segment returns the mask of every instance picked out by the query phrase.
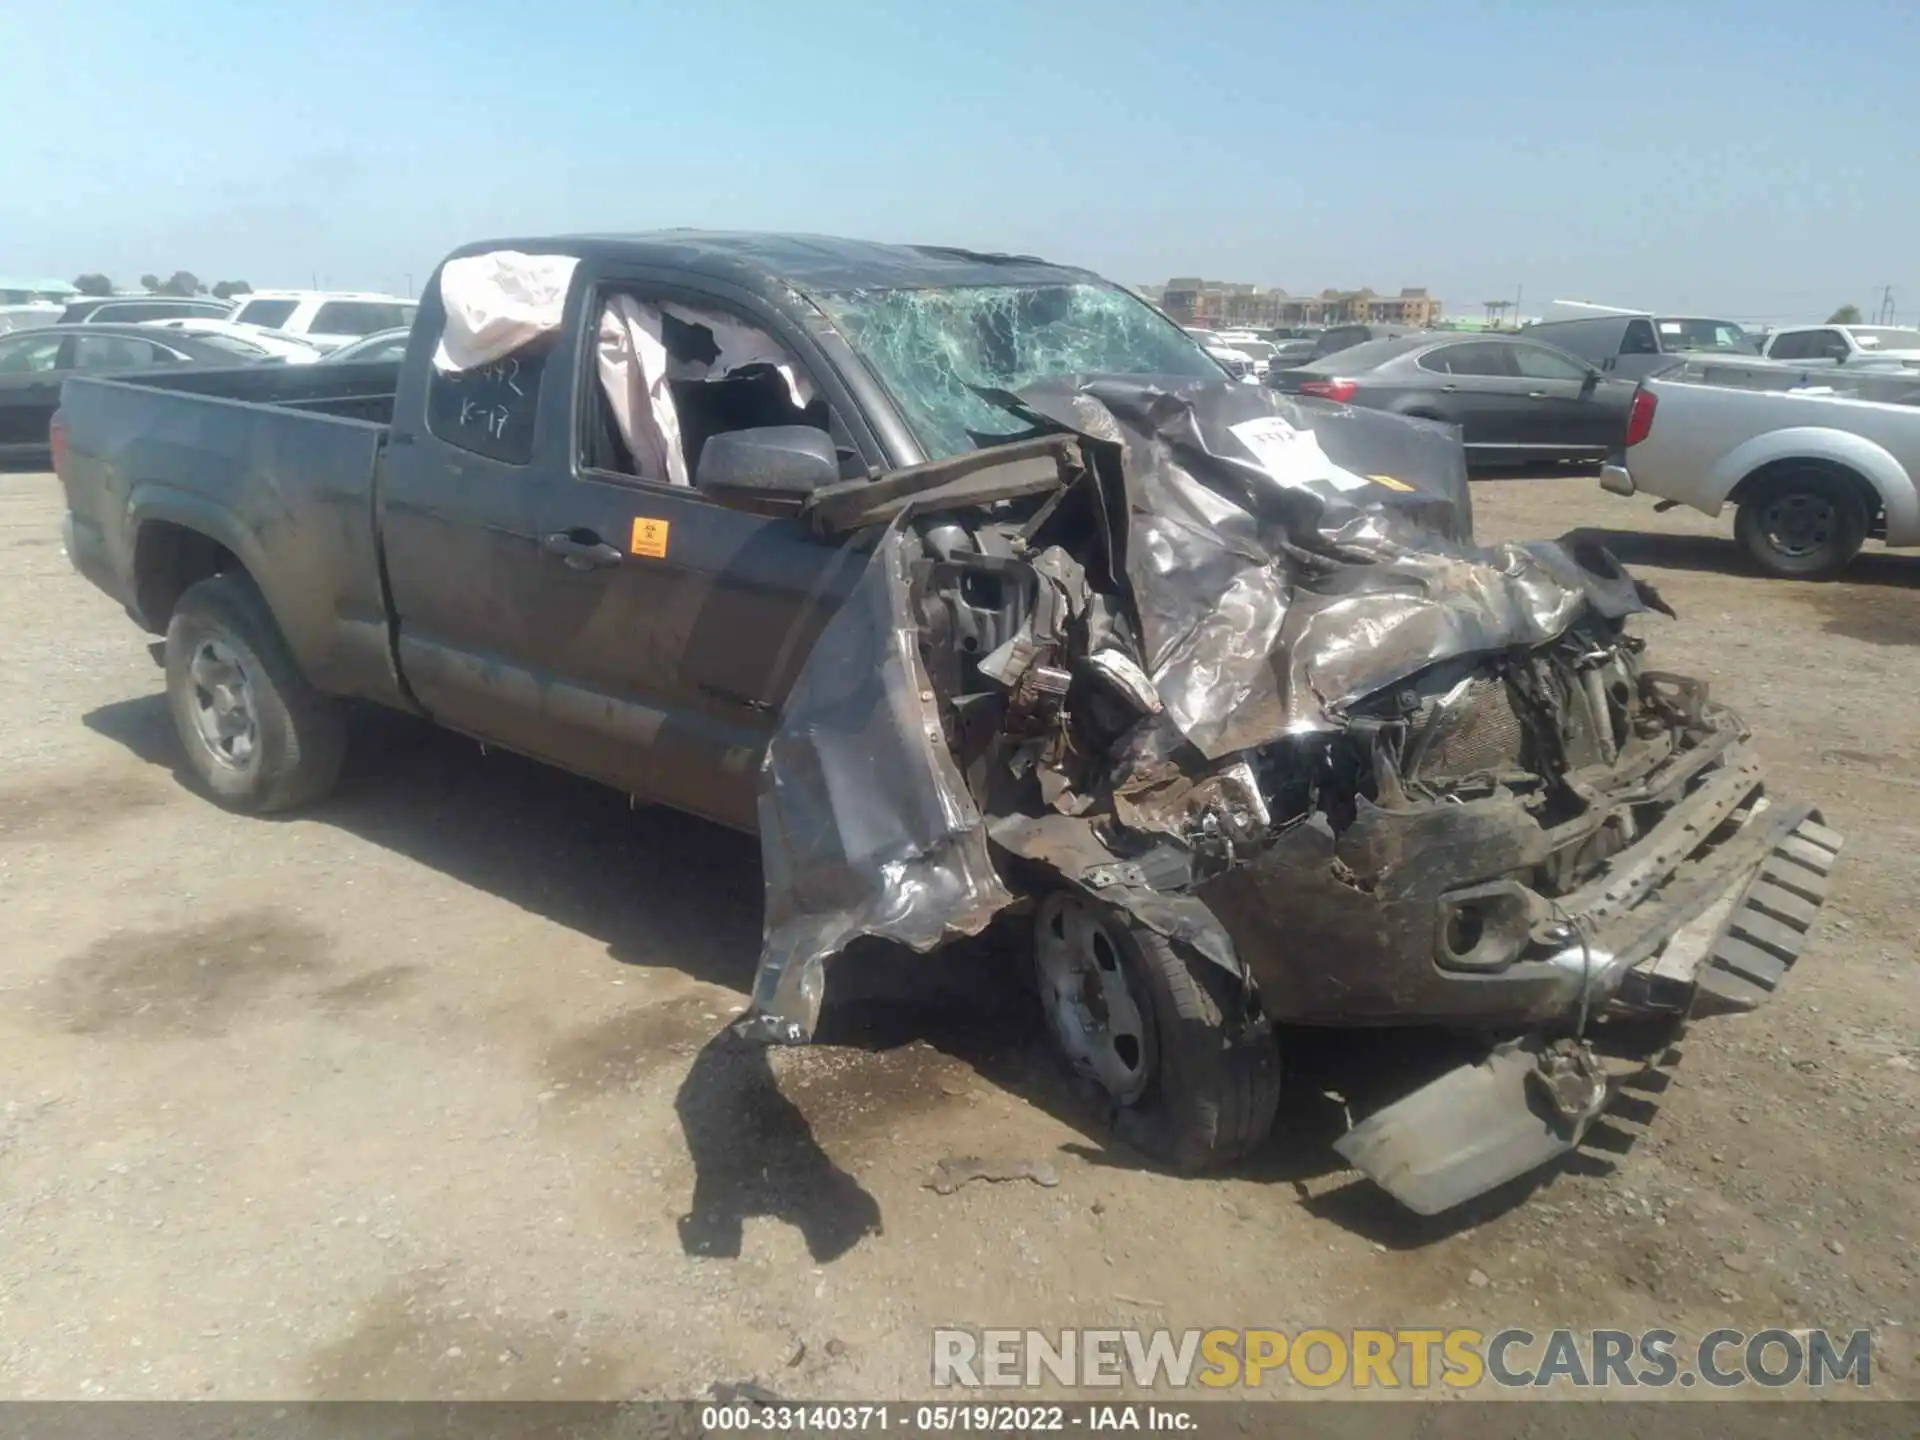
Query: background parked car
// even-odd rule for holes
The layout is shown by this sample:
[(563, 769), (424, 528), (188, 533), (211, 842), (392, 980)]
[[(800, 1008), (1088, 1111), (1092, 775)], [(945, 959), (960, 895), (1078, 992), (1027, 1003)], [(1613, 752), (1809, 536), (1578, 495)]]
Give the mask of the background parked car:
[(1310, 354), (1310, 360), (1318, 360), (1370, 341), (1392, 339), (1420, 333), (1412, 327), (1390, 324), (1363, 324), (1358, 323), (1331, 327), (1323, 331), (1315, 338)]
[(1742, 327), (1732, 321), (1702, 317), (1620, 314), (1535, 322), (1519, 331), (1520, 337), (1554, 346), (1619, 378), (1638, 379), (1670, 367), (1689, 354), (1758, 356), (1758, 347)]
[(0, 334), (58, 323), (62, 313), (62, 306), (48, 302), (0, 303)]
[(322, 358), (328, 363), (396, 363), (403, 359), (412, 333), (410, 328), (403, 327), (377, 332), (327, 353)]
[(281, 331), (307, 339), (327, 351), (381, 330), (410, 327), (417, 309), (417, 302), (377, 293), (268, 290), (248, 293), (231, 318), (240, 324)]
[(1210, 331), (1194, 330), (1189, 332), (1209, 356), (1236, 380), (1248, 383), (1259, 383), (1254, 357), (1219, 339)]
[(1217, 340), (1249, 358), (1254, 376), (1263, 380), (1271, 367), (1277, 348), (1251, 331), (1240, 330), (1216, 332)]
[(232, 366), (265, 358), (258, 347), (243, 348), (225, 337), (161, 331), (146, 326), (85, 324), (42, 327), (0, 337), (0, 457), (18, 459), (45, 458), (49, 453), (48, 424), (59, 403), (62, 382), (72, 374), (138, 370), (156, 365), (201, 364)]
[(1634, 400), (1624, 453), (1602, 469), (1601, 485), (1611, 492), (1689, 505), (1712, 517), (1735, 505), (1734, 537), (1755, 567), (1767, 574), (1805, 580), (1827, 580), (1841, 573), (1870, 536), (1878, 535), (1890, 546), (1920, 546), (1920, 377), (1909, 371), (1865, 366), (1810, 371), (1789, 365), (1692, 360), (1641, 382)]
[(144, 296), (89, 297), (69, 301), (59, 319), (60, 324), (131, 324), (169, 318), (194, 316), (219, 319), (229, 317), (233, 307), (230, 302), (208, 297)]
[(146, 322), (147, 327), (200, 336), (221, 336), (260, 358), (271, 358), (290, 364), (309, 364), (320, 360), (326, 352), (311, 342), (296, 336), (239, 324), (229, 320), (186, 317)]
[(1920, 366), (1920, 330), (1898, 327), (1835, 325), (1780, 328), (1768, 336), (1762, 352), (1767, 358), (1792, 362), (1807, 366), (1822, 366), (1873, 363)]
[(1470, 464), (1549, 460), (1598, 461), (1622, 446), (1635, 383), (1606, 377), (1594, 367), (1549, 346), (1509, 337), (1418, 332), (1395, 338), (1369, 341), (1300, 367), (1272, 373), (1268, 384), (1286, 392), (1458, 425)]

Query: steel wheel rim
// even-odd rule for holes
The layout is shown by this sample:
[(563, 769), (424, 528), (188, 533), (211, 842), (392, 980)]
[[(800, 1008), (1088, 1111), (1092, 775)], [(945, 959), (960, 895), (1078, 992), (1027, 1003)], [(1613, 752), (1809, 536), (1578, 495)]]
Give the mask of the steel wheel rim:
[(1835, 507), (1824, 497), (1806, 493), (1791, 493), (1772, 499), (1762, 512), (1763, 528), (1770, 546), (1783, 555), (1792, 558), (1805, 558), (1831, 546), (1837, 518)]
[(196, 731), (209, 756), (218, 764), (235, 771), (244, 771), (251, 767), (258, 753), (259, 729), (256, 705), (250, 680), (236, 652), (223, 641), (211, 637), (198, 644), (189, 663), (190, 703)]
[(1151, 1079), (1157, 1056), (1147, 1007), (1136, 994), (1116, 937), (1100, 915), (1079, 897), (1058, 893), (1044, 902), (1036, 918), (1036, 959), (1043, 1005), (1060, 1046), (1076, 1069), (1094, 1079), (1118, 1103), (1125, 1105), (1140, 1099)]

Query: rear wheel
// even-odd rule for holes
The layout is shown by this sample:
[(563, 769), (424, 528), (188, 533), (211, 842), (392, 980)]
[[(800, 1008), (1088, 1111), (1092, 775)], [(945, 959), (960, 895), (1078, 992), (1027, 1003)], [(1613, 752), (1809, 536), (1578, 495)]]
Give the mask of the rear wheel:
[(169, 706), (191, 770), (207, 793), (229, 809), (258, 813), (285, 810), (315, 800), (332, 788), (341, 770), (345, 746), (345, 723), (339, 703), (315, 691), (300, 673), (263, 597), (246, 576), (227, 574), (201, 581), (183, 593), (170, 619), (165, 645)]
[(1827, 472), (1802, 469), (1767, 479), (1739, 504), (1735, 524), (1735, 538), (1748, 557), (1760, 570), (1778, 577), (1817, 580), (1832, 579), (1844, 570), (1864, 544), (1871, 517), (1859, 489)]
[(1241, 1157), (1261, 1141), (1270, 1130), (1279, 1096), (1279, 1058), (1270, 1025), (1238, 980), (1117, 910), (1066, 890), (1044, 898), (1036, 913), (1035, 958), (1039, 989), (1054, 1041), (1072, 1068), (1102, 1091), (1116, 1135), (1156, 1160), (1188, 1173)]

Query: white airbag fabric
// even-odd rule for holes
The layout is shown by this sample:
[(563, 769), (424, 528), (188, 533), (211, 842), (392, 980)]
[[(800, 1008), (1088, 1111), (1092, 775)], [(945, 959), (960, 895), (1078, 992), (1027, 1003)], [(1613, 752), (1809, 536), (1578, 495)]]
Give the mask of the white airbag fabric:
[(464, 371), (500, 359), (536, 339), (559, 331), (577, 256), (532, 255), (516, 251), (497, 251), (448, 261), (441, 269), (439, 283), (446, 319), (444, 334), (432, 360), (440, 372)]
[[(690, 485), (678, 417), (669, 381), (719, 381), (750, 365), (769, 365), (782, 376), (795, 408), (804, 408), (812, 399), (812, 387), (787, 351), (767, 333), (720, 313), (668, 303), (654, 305), (618, 293), (610, 297), (601, 313), (596, 354), (599, 379), (614, 419), (640, 476), (681, 485)], [(719, 355), (711, 363), (670, 358), (663, 342), (663, 316), (709, 330)]]
[(669, 388), (668, 359), (662, 339), (661, 310), (625, 295), (615, 295), (608, 300), (601, 316), (596, 355), (599, 380), (618, 429), (631, 454), (637, 475), (678, 485), (689, 485), (676, 408)]

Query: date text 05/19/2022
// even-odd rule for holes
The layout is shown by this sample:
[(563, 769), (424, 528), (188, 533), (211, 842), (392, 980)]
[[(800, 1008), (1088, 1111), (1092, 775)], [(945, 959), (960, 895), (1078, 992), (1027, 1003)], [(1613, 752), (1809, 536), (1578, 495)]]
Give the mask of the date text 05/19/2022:
[(1188, 1408), (1155, 1404), (1022, 1404), (940, 1403), (909, 1406), (880, 1404), (756, 1404), (734, 1403), (703, 1406), (700, 1425), (709, 1433), (816, 1433), (824, 1431), (920, 1434), (1156, 1431), (1166, 1433), (1193, 1433), (1199, 1426)]

